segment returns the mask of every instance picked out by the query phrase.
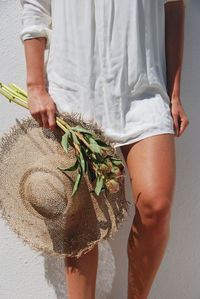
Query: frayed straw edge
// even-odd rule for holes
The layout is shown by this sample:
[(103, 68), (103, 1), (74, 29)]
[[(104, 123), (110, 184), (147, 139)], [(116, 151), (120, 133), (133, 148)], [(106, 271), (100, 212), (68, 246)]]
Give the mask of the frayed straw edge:
[[(90, 243), (89, 243), (87, 247), (78, 251), (79, 252), (69, 254), (69, 253), (63, 254), (65, 253), (59, 253), (54, 251), (39, 247), (35, 247), (31, 242), (31, 240), (24, 238), (23, 234), (22, 234), (16, 229), (12, 226), (10, 226), (9, 218), (1, 209), (0, 211), (1, 213), (0, 218), (4, 220), (4, 222), (9, 229), (9, 230), (13, 231), (22, 242), (25, 245), (29, 245), (30, 249), (34, 250), (32, 251), (43, 253), (51, 256), (55, 256), (61, 258), (70, 257), (74, 257), (78, 258), (83, 254), (85, 254), (95, 247), (95, 245), (105, 240), (113, 240), (115, 234), (120, 228), (125, 221), (127, 221), (127, 215), (129, 215), (129, 209), (125, 209), (121, 219), (120, 218), (120, 222), (116, 223), (116, 228), (108, 235)], [(127, 201), (127, 203), (131, 203), (129, 202)]]
[[(116, 223), (116, 228), (108, 235), (98, 240), (89, 243), (87, 247), (78, 251), (77, 253), (65, 254), (60, 253), (39, 247), (35, 247), (30, 240), (26, 239), (20, 232), (10, 225), (9, 219), (3, 211), (0, 216), (5, 222), (9, 229), (11, 229), (26, 246), (28, 244), (30, 248), (36, 252), (44, 253), (49, 255), (58, 257), (62, 258), (69, 257), (77, 257), (77, 258), (91, 250), (96, 244), (101, 242), (104, 240), (114, 239), (114, 235), (119, 229), (124, 221), (127, 221), (126, 216), (129, 215), (129, 210), (128, 205), (132, 203), (126, 200), (127, 206), (119, 222)], [(112, 150), (114, 153), (115, 157), (120, 158), (115, 149), (113, 145), (114, 140), (106, 136), (103, 131), (97, 123), (92, 118), (90, 121), (86, 121), (82, 118), (81, 114), (76, 112), (72, 112), (71, 114), (65, 112), (63, 113), (57, 113), (64, 120), (79, 124), (84, 128), (89, 130), (93, 133), (99, 138), (106, 143), (111, 146)], [(35, 120), (34, 118), (29, 116), (30, 117), (25, 117), (21, 118), (21, 124), (18, 123), (12, 126), (9, 131), (4, 133), (0, 140), (0, 146), (2, 149), (0, 153), (0, 159), (1, 161), (2, 151), (6, 152), (6, 146), (10, 139), (11, 135), (15, 134), (17, 136), (21, 135), (22, 130), (20, 126), (22, 125), (25, 129), (37, 127), (40, 128), (39, 124)]]

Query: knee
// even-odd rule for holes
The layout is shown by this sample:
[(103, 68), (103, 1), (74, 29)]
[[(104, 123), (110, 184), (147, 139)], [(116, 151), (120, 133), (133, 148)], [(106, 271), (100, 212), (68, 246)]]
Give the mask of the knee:
[(161, 231), (168, 225), (170, 220), (171, 214), (172, 199), (168, 196), (162, 195), (158, 195), (160, 196), (152, 196), (147, 198), (143, 198), (143, 201), (142, 199), (139, 206), (139, 203), (136, 207), (136, 210), (139, 215), (139, 217), (140, 221), (144, 228), (148, 230)]

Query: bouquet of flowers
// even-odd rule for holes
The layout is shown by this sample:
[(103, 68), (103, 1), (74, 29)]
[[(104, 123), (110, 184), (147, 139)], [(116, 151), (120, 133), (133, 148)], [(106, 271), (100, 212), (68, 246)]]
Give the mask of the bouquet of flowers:
[[(120, 185), (124, 185), (124, 179), (125, 175), (124, 166), (121, 160), (105, 152), (111, 147), (101, 140), (97, 138), (95, 134), (78, 125), (73, 127), (69, 125), (66, 121), (56, 116), (56, 123), (63, 131), (61, 144), (64, 150), (68, 153), (69, 143), (75, 150), (76, 161), (74, 165), (68, 168), (57, 168), (63, 171), (74, 171), (78, 169), (78, 172), (72, 193), (73, 196), (78, 189), (83, 173), (87, 174), (92, 182), (96, 179), (96, 184), (95, 189), (89, 192), (95, 192), (97, 195), (104, 190), (107, 196), (108, 192), (113, 193), (118, 192)], [(15, 84), (8, 84), (8, 86), (0, 82), (0, 93), (4, 95), (10, 102), (14, 102), (28, 109), (28, 93)]]

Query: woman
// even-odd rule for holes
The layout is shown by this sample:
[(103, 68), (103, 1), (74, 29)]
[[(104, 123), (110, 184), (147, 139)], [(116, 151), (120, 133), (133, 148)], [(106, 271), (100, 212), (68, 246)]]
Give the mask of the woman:
[[(93, 117), (102, 127), (107, 135), (116, 138), (115, 146), (121, 149), (129, 170), (136, 211), (131, 228), (127, 245), (128, 265), (128, 299), (147, 298), (156, 274), (164, 255), (169, 237), (171, 211), (174, 193), (176, 169), (174, 136), (180, 137), (189, 123), (180, 100), (180, 81), (183, 51), (185, 7), (183, 1), (150, 0), (128, 0), (118, 1), (88, 0), (84, 1), (54, 0), (20, 0), (23, 7), (21, 39), (24, 43), (27, 68), (28, 103), (31, 115), (45, 128), (55, 129), (55, 111), (80, 111), (85, 119)], [(78, 259), (65, 258), (67, 286), (70, 299), (94, 299), (97, 268), (98, 264), (98, 245), (89, 252)], [(44, 49), (49, 49), (49, 55), (46, 67), (44, 67)]]

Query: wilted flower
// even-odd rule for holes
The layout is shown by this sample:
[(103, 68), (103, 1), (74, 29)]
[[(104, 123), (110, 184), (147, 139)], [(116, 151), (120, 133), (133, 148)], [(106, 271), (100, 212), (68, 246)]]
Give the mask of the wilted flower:
[(101, 171), (105, 174), (105, 172), (106, 174), (109, 168), (106, 164), (101, 163), (99, 166)]
[(111, 173), (115, 174), (117, 176), (121, 174), (121, 171), (118, 166), (113, 166), (111, 169)]
[[(68, 153), (69, 143), (73, 146), (75, 150), (76, 160), (75, 164), (67, 168), (57, 167), (62, 171), (73, 171), (78, 170), (78, 172), (72, 193), (73, 196), (78, 189), (83, 174), (88, 172), (89, 176), (92, 181), (96, 179), (96, 186), (94, 191), (98, 196), (101, 190), (106, 189), (111, 193), (116, 193), (119, 189), (119, 185), (124, 183), (123, 172), (124, 166), (121, 160), (107, 154), (107, 150), (111, 147), (103, 141), (97, 138), (95, 134), (79, 125), (72, 127), (60, 117), (56, 116), (56, 124), (66, 133), (62, 134), (62, 139), (61, 144), (64, 150)], [(26, 91), (25, 91), (15, 84), (9, 84), (9, 88), (0, 81), (0, 92), (11, 101), (12, 101), (28, 109), (28, 96)]]
[(109, 180), (105, 183), (106, 187), (110, 193), (115, 193), (119, 191), (119, 184), (116, 180), (112, 179), (110, 180)]
[(106, 164), (107, 164), (108, 167), (107, 172), (107, 173), (111, 173), (110, 172), (113, 166), (112, 162), (108, 160)]

